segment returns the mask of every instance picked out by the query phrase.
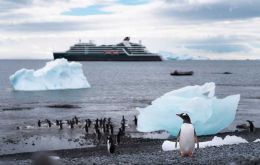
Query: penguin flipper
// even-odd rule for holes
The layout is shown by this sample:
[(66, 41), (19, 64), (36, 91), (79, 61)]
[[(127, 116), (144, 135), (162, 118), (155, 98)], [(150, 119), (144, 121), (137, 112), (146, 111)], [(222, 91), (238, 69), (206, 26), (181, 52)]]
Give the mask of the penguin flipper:
[(176, 148), (177, 148), (177, 144), (179, 140), (181, 131), (180, 129), (179, 132), (176, 138), (175, 147)]
[(199, 149), (199, 142), (195, 129), (194, 130), (194, 135), (195, 141), (197, 144), (197, 149)]

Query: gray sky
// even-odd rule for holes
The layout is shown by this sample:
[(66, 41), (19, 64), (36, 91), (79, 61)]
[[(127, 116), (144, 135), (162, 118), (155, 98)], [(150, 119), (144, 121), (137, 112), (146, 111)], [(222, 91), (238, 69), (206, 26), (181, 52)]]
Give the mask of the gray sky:
[(86, 42), (92, 40), (97, 44), (115, 44), (119, 42), (126, 36), (130, 36), (133, 42), (138, 42), (140, 39), (149, 50), (154, 52), (161, 51), (169, 51), (177, 55), (205, 56), (214, 59), (260, 59), (260, 0), (234, 0), (230, 1), (224, 0), (0, 0), (0, 59), (13, 58), (52, 58), (52, 51), (64, 51), (74, 44), (80, 39)]

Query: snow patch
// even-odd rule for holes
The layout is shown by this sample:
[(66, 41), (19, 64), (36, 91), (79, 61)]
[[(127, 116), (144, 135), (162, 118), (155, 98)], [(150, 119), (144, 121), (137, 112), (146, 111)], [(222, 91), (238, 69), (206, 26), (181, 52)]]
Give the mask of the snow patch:
[(172, 136), (176, 136), (178, 133), (182, 123), (182, 119), (175, 115), (181, 113), (188, 113), (198, 135), (206, 135), (215, 134), (219, 132), (231, 124), (235, 117), (236, 112), (239, 100), (240, 100), (240, 95), (235, 95), (229, 96), (223, 99), (219, 99), (215, 97), (215, 83), (207, 83), (201, 86), (197, 85), (193, 86), (189, 86), (176, 90), (167, 93), (153, 101), (151, 105), (150, 105), (145, 108), (136, 108), (139, 112), (138, 119), (138, 125), (137, 130), (143, 132), (150, 132), (162, 130), (168, 131)]
[(47, 64), (42, 68), (37, 70), (27, 69), (22, 69), (17, 71), (12, 75), (9, 78), (11, 84), (14, 90), (28, 91), (43, 90), (51, 90), (70, 89), (89, 88), (90, 86), (83, 72), (81, 63), (75, 62), (69, 62), (65, 59), (56, 59), (56, 60), (45, 63)]
[[(240, 137), (235, 136), (231, 136), (227, 135), (223, 140), (221, 137), (214, 136), (214, 137), (211, 141), (199, 142), (199, 148), (203, 148), (215, 146), (217, 147), (225, 145), (230, 145), (244, 143), (248, 143), (247, 140), (244, 139)], [(179, 150), (179, 142), (176, 149), (175, 146), (175, 142), (172, 142), (167, 140), (163, 142), (162, 147), (163, 151)]]

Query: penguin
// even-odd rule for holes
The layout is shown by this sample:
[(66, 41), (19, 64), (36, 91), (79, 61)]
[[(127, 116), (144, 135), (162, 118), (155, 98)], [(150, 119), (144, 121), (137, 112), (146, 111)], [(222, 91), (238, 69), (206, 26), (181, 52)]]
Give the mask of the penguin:
[(101, 127), (103, 123), (103, 119), (101, 118), (99, 121), (99, 126)]
[(113, 135), (114, 133), (114, 129), (112, 124), (108, 125), (110, 126), (110, 134)]
[(247, 121), (249, 124), (249, 132), (255, 132), (255, 127), (253, 123), (253, 121), (247, 120)]
[(134, 123), (136, 127), (137, 125), (137, 118), (138, 117), (134, 116)]
[(246, 124), (241, 124), (236, 126), (237, 129), (245, 129), (249, 131), (250, 132), (254, 132), (255, 131), (255, 127), (253, 123), (253, 121), (247, 120), (248, 124), (244, 123)]
[(59, 120), (59, 127), (61, 131), (63, 129), (63, 125), (62, 120)]
[(101, 134), (100, 130), (96, 127), (95, 129), (96, 137), (98, 141), (99, 144), (101, 140)]
[(108, 135), (109, 131), (109, 124), (106, 124), (106, 128), (105, 133), (107, 133)]
[(88, 122), (89, 128), (91, 126), (92, 122), (89, 118), (88, 120)]
[(111, 122), (111, 118), (109, 116), (108, 121), (110, 124)]
[(86, 123), (84, 128), (86, 133), (88, 134), (88, 124)]
[(104, 122), (102, 125), (103, 134), (104, 133), (106, 133), (106, 126)]
[(74, 120), (76, 125), (78, 125), (79, 120), (78, 119), (75, 115)]
[(95, 125), (98, 126), (99, 121), (98, 117), (95, 121)]
[(51, 121), (47, 119), (46, 120), (46, 121), (49, 127), (53, 126), (52, 125)]
[(56, 126), (59, 126), (59, 120), (56, 120)]
[(116, 140), (117, 144), (120, 144), (121, 138), (121, 133), (122, 135), (121, 128), (119, 128), (119, 130), (116, 136)]
[(126, 120), (124, 117), (124, 114), (122, 117), (121, 124), (125, 124)]
[(177, 143), (179, 139), (180, 151), (180, 153), (182, 157), (187, 156), (191, 157), (194, 149), (195, 147), (195, 143), (197, 143), (197, 148), (199, 148), (199, 144), (198, 139), (196, 134), (195, 129), (191, 122), (189, 115), (186, 113), (183, 113), (179, 114), (175, 114), (178, 116), (183, 119), (183, 124), (182, 124), (178, 135), (176, 140), (175, 147), (177, 147)]
[(74, 121), (72, 121), (74, 120), (70, 121), (70, 126), (72, 130), (74, 127)]
[(121, 123), (121, 135), (124, 135), (125, 133), (125, 124), (123, 123)]
[(42, 121), (38, 120), (38, 127), (41, 127), (41, 122)]
[(107, 139), (107, 145), (108, 153), (112, 154), (115, 153), (115, 147), (114, 142), (111, 136), (108, 136)]

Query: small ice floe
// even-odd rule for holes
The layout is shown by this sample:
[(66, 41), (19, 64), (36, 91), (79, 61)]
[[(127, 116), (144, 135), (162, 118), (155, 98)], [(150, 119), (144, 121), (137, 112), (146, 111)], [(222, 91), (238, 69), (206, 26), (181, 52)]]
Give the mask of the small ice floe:
[(70, 89), (89, 88), (90, 86), (83, 72), (81, 64), (76, 62), (69, 62), (65, 59), (56, 59), (56, 60), (48, 62), (46, 64), (43, 68), (36, 70), (26, 69), (22, 69), (17, 71), (12, 75), (9, 78), (11, 84), (14, 90), (28, 91), (41, 90), (51, 90)]
[(240, 100), (240, 95), (233, 95), (222, 99), (218, 99), (215, 95), (215, 83), (211, 82), (212, 83), (207, 83), (201, 86), (197, 85), (193, 86), (189, 86), (176, 90), (167, 93), (153, 101), (151, 105), (150, 105), (145, 108), (138, 108), (139, 113), (138, 118), (138, 125), (137, 130), (143, 132), (151, 132), (161, 130), (165, 130), (173, 136), (177, 136), (182, 123), (182, 119), (175, 115), (181, 113), (188, 113), (198, 135), (206, 135), (215, 134), (219, 132), (231, 124), (235, 117), (236, 112), (239, 100)]
[(49, 156), (50, 159), (55, 160), (59, 160), (61, 158), (58, 156)]
[(170, 134), (164, 131), (155, 131), (157, 132), (145, 133), (142, 134), (138, 132), (137, 134), (132, 133), (130, 134), (131, 138), (138, 138), (153, 139), (166, 139), (170, 137)]
[(255, 139), (257, 140), (253, 141), (254, 142), (260, 142), (260, 139)]
[(159, 51), (158, 53), (162, 58), (164, 60), (175, 60), (179, 61), (188, 60), (209, 60), (209, 58), (200, 56), (183, 55), (178, 55), (171, 52), (163, 51)]
[[(199, 144), (199, 148), (204, 148), (208, 147), (217, 146), (215, 147), (226, 145), (230, 145), (244, 143), (248, 143), (247, 140), (244, 139), (240, 137), (234, 136), (230, 136), (228, 135), (223, 139), (220, 137), (215, 136), (211, 141), (201, 142)], [(176, 149), (175, 146), (175, 142), (173, 142), (166, 140), (162, 145), (163, 152), (164, 151), (178, 150), (179, 148), (179, 142)]]
[(30, 125), (25, 126), (26, 129), (35, 129), (35, 127)]

